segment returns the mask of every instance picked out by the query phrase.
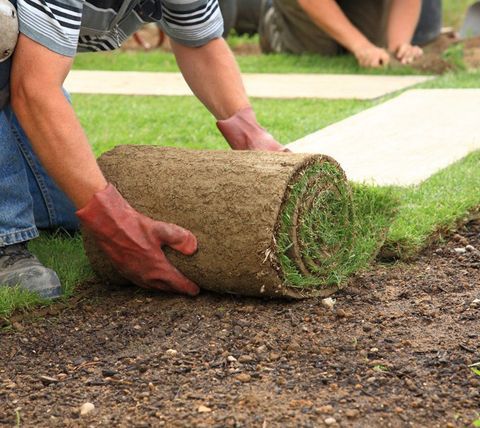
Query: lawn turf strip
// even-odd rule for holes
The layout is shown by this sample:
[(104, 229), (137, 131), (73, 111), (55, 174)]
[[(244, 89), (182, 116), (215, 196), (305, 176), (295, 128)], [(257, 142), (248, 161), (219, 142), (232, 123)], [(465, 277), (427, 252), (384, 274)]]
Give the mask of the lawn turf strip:
[[(180, 225), (193, 232), (198, 241), (198, 252), (188, 257), (166, 248), (167, 257), (178, 269), (202, 288), (217, 292), (256, 296), (298, 298), (330, 295), (343, 286), (350, 275), (367, 266), (378, 250), (380, 236), (384, 236), (385, 227), (393, 218), (378, 223), (373, 223), (368, 227), (357, 227), (357, 218), (361, 222), (376, 216), (392, 214), (390, 211), (365, 211), (356, 214), (351, 189), (340, 166), (331, 158), (321, 155), (265, 152), (231, 151), (199, 151), (149, 146), (128, 145), (115, 148), (100, 157), (99, 164), (107, 180), (113, 183), (130, 204), (150, 218)], [(121, 285), (128, 283), (117, 274), (92, 237), (85, 233), (85, 248), (94, 269), (104, 281)], [(372, 204), (361, 203), (361, 208), (371, 210)], [(377, 238), (372, 246), (372, 235)]]

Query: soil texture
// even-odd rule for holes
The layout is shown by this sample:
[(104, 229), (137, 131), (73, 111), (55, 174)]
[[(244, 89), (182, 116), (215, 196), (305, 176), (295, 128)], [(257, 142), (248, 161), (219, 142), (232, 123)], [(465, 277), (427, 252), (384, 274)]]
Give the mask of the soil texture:
[(0, 335), (0, 425), (34, 427), (68, 426), (169, 427), (322, 427), (468, 427), (480, 413), (480, 378), (468, 366), (480, 361), (480, 249), (480, 222), (471, 222), (444, 245), (427, 251), (413, 264), (379, 265), (353, 280), (350, 287), (336, 294), (336, 302), (313, 299), (293, 302), (225, 296), (204, 292), (197, 299), (153, 293), (131, 287), (111, 288), (85, 284), (73, 299), (26, 315), (18, 314), (6, 323)]
[(443, 74), (449, 71), (454, 71), (460, 68), (475, 69), (480, 67), (480, 37), (476, 37), (463, 40), (459, 40), (456, 34), (452, 32), (443, 34), (436, 39), (435, 41), (424, 47), (424, 55), (414, 62), (411, 66), (415, 69), (426, 73)]

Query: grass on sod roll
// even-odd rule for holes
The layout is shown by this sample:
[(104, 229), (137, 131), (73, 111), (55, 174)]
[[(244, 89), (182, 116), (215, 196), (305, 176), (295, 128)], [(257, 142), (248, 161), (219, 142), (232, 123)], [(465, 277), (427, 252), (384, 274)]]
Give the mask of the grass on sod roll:
[[(281, 210), (279, 228), (276, 232), (277, 247), (276, 252), (286, 283), (289, 287), (302, 289), (317, 288), (321, 289), (334, 285), (340, 285), (354, 273), (364, 269), (377, 254), (387, 230), (393, 219), (397, 204), (392, 193), (387, 189), (370, 189), (365, 186), (355, 186), (351, 190), (338, 167), (331, 162), (311, 165), (292, 186)], [(298, 265), (303, 264), (307, 274)], [(295, 247), (300, 254), (294, 254)]]

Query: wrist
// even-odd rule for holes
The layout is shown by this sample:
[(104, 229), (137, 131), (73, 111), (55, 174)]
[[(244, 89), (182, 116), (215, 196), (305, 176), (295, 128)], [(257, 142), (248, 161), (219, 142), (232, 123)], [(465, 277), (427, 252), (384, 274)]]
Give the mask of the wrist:
[(236, 150), (249, 150), (252, 139), (252, 135), (256, 135), (262, 129), (256, 120), (256, 116), (251, 106), (246, 107), (241, 109), (227, 119), (217, 121), (217, 127), (232, 148)]
[(357, 55), (361, 52), (365, 50), (370, 48), (375, 47), (365, 36), (361, 35), (357, 36), (352, 41), (345, 45), (345, 46), (352, 54)]

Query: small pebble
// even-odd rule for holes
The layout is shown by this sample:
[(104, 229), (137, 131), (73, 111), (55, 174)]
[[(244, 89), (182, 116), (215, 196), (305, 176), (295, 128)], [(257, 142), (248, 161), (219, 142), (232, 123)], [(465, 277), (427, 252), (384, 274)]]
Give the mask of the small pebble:
[(329, 426), (332, 425), (336, 424), (336, 419), (332, 417), (329, 417), (324, 420), (324, 423)]
[(212, 411), (212, 409), (206, 406), (202, 405), (200, 405), (197, 410), (198, 410), (199, 413), (208, 413)]
[(177, 356), (178, 353), (179, 352), (173, 349), (169, 349), (165, 351), (165, 356), (169, 357), (173, 357)]
[(335, 305), (336, 301), (335, 299), (329, 297), (329, 298), (322, 299), (322, 305), (329, 309), (333, 309), (334, 305)]
[(469, 252), (473, 252), (477, 249), (475, 247), (471, 245), (468, 245), (464, 248)]
[(241, 355), (238, 360), (241, 363), (249, 363), (255, 360), (254, 359), (251, 355)]
[(80, 407), (80, 416), (85, 416), (89, 414), (96, 409), (93, 403), (87, 402)]
[(47, 376), (40, 376), (39, 378), (40, 380), (45, 386), (48, 385), (56, 383), (57, 383), (60, 381), (56, 378), (55, 378)]
[(227, 357), (227, 361), (230, 362), (236, 362), (237, 360), (236, 358), (230, 355)]
[(356, 409), (347, 409), (345, 413), (348, 418), (353, 419), (358, 417), (360, 412)]
[(461, 248), (456, 248), (454, 249), (455, 253), (459, 254), (463, 254), (467, 252), (465, 251), (467, 251), (465, 247), (459, 247)]
[(235, 379), (243, 383), (246, 383), (250, 381), (251, 380), (251, 376), (249, 374), (245, 373), (241, 373), (236, 376), (235, 375)]
[(316, 409), (316, 413), (319, 414), (332, 414), (334, 411), (333, 406), (329, 405), (323, 405), (325, 406), (321, 406)]

